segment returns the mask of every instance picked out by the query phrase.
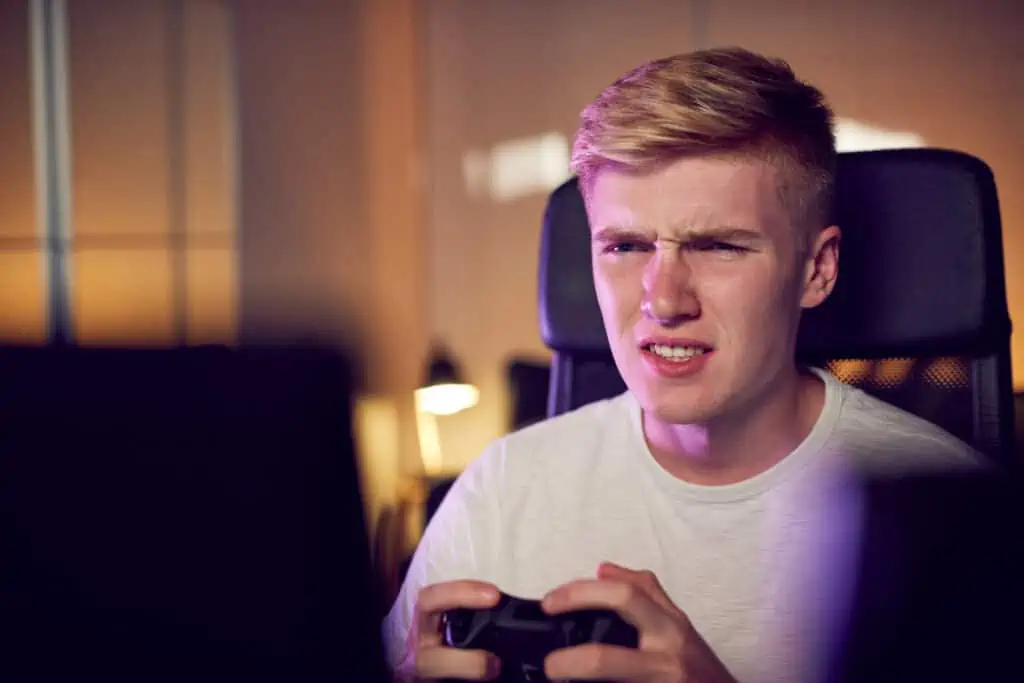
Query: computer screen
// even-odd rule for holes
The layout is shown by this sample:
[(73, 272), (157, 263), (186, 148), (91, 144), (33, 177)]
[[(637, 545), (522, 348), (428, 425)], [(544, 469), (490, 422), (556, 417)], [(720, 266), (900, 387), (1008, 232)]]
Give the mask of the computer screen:
[(1020, 526), (1024, 511), (1024, 490), (1018, 477), (994, 472), (938, 473), (875, 478), (864, 483), (865, 521), (860, 546), (858, 576), (844, 637), (839, 641), (828, 683), (882, 683), (913, 680), (938, 682), (973, 680), (1008, 680), (1018, 678), (1019, 620), (1024, 611), (1024, 532)]
[(0, 680), (138, 680), (303, 681), (384, 680), (377, 621), (381, 611), (369, 554), (352, 432), (350, 371), (344, 356), (324, 349), (234, 348), (163, 349), (0, 348)]

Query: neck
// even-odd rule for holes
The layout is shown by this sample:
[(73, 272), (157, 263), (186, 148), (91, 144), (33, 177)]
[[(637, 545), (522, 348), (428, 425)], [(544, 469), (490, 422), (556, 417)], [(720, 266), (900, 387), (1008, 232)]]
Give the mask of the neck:
[(824, 400), (824, 385), (818, 377), (803, 373), (794, 368), (777, 378), (752, 403), (756, 407), (735, 411), (735, 415), (706, 424), (671, 424), (662, 422), (644, 412), (644, 433), (655, 460), (672, 475), (682, 480), (701, 485), (722, 485), (740, 482), (768, 470), (792, 452), (808, 434), (820, 415)]

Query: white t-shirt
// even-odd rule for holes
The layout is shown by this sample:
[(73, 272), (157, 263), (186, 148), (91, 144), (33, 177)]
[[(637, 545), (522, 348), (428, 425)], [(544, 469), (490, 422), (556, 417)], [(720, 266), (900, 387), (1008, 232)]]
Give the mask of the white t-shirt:
[(565, 582), (594, 575), (602, 560), (655, 573), (671, 598), (741, 683), (797, 683), (817, 678), (849, 595), (857, 551), (860, 507), (851, 472), (894, 473), (924, 468), (973, 467), (981, 460), (969, 447), (933, 425), (840, 382), (824, 371), (814, 370), (826, 384), (824, 409), (809, 435), (791, 454), (766, 472), (731, 486), (699, 486), (674, 478), (653, 459), (642, 434), (640, 407), (631, 393), (586, 406), (497, 440), (459, 476), (425, 531), (383, 630), (389, 665), (396, 666), (401, 657), (419, 588), (437, 582), (467, 578), (490, 581), (509, 594), (536, 599)]

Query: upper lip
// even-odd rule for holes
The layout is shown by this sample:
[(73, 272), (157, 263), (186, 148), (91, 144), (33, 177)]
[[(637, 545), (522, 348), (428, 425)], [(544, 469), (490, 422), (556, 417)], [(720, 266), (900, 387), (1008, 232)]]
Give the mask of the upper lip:
[(642, 348), (647, 348), (653, 345), (658, 345), (680, 347), (702, 348), (710, 351), (713, 347), (709, 344), (699, 340), (661, 336), (651, 336), (641, 339), (639, 346)]

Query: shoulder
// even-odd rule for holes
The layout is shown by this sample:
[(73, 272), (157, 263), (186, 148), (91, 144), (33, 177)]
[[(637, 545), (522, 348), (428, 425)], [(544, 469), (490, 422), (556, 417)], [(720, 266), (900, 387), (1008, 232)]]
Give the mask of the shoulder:
[(512, 433), (502, 438), (503, 446), (510, 451), (537, 452), (560, 448), (567, 443), (577, 444), (600, 441), (607, 437), (608, 432), (621, 430), (628, 427), (632, 418), (632, 410), (635, 404), (631, 396), (628, 392), (612, 398), (595, 402), (558, 416), (544, 420)]
[(856, 387), (844, 384), (829, 375), (826, 381), (834, 384), (840, 398), (835, 436), (843, 448), (871, 471), (900, 473), (945, 470), (975, 469), (986, 466), (986, 459), (966, 443), (929, 421), (877, 398)]
[(628, 392), (616, 397), (592, 403), (567, 413), (547, 419), (496, 439), (460, 474), (459, 488), (464, 492), (487, 490), (494, 496), (529, 487), (540, 478), (548, 479), (574, 475), (580, 468), (592, 469), (600, 458), (620, 452), (613, 444), (621, 443), (632, 426), (635, 401)]

